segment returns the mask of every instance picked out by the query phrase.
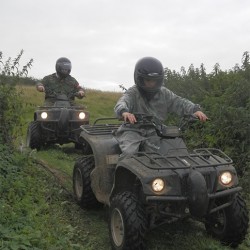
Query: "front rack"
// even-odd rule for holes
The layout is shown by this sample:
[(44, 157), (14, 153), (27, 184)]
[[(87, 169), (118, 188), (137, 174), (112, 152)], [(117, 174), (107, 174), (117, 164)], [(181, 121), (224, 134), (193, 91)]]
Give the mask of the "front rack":
[(188, 154), (182, 155), (170, 155), (166, 156), (153, 152), (151, 153), (139, 152), (131, 158), (133, 158), (148, 168), (153, 169), (165, 170), (168, 169), (172, 170), (188, 168), (216, 167), (222, 165), (228, 165), (233, 163), (232, 159), (230, 158), (224, 153), (221, 150), (212, 148), (206, 148), (202, 149), (198, 149), (194, 150), (194, 153), (187, 155)]

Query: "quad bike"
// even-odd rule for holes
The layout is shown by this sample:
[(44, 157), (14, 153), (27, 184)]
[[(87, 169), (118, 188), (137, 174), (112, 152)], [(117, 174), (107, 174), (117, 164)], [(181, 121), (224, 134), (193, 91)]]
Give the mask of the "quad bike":
[(227, 155), (218, 149), (210, 148), (199, 148), (190, 153), (187, 148), (182, 138), (180, 128), (173, 126), (166, 126), (155, 121), (154, 117), (137, 113), (137, 123), (131, 126), (142, 129), (154, 128), (157, 132), (154, 141), (159, 146), (157, 152), (146, 152), (142, 150), (130, 157), (118, 158), (121, 153), (115, 134), (120, 124), (100, 122), (100, 119), (92, 125), (81, 125), (80, 140), (87, 141), (91, 148), (91, 153), (80, 158), (75, 162), (73, 173), (73, 187), (75, 196), (79, 205), (84, 208), (94, 208), (104, 204), (109, 207), (109, 228), (111, 244), (113, 249), (145, 249), (145, 239), (147, 231), (157, 226), (190, 217), (195, 220), (203, 222), (208, 233), (218, 239), (224, 244), (235, 247), (243, 241), (247, 232), (249, 218), (246, 204), (240, 194), (241, 188), (238, 184), (238, 177), (232, 161)]
[(70, 102), (70, 98), (64, 94), (56, 95), (56, 100), (53, 106), (43, 106), (39, 107), (34, 113), (34, 121), (30, 122), (28, 127), (26, 143), (29, 148), (39, 150), (43, 146), (51, 144), (63, 144), (72, 142), (75, 143), (75, 148), (84, 149), (84, 145), (83, 142), (79, 143), (79, 135), (81, 131), (80, 126), (85, 124), (89, 124), (89, 112), (85, 110), (85, 106), (72, 106)]

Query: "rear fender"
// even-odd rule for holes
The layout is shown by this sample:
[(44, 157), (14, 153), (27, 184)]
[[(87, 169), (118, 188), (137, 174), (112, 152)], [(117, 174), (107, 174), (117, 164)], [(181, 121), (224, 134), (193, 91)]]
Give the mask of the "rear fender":
[(105, 204), (109, 204), (109, 198), (113, 185), (113, 178), (117, 163), (120, 152), (120, 149), (117, 140), (111, 134), (103, 135), (92, 135), (82, 131), (80, 135), (79, 141), (86, 141), (89, 145), (91, 149), (90, 150), (93, 154), (95, 163), (95, 167), (91, 174), (91, 187), (98, 201)]

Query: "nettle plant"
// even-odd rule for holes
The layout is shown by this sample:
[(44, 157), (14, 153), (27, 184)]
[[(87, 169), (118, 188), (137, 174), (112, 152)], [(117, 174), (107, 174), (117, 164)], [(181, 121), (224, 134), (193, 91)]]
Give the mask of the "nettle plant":
[(3, 59), (3, 54), (0, 50), (0, 144), (5, 144), (12, 145), (15, 138), (17, 138), (20, 132), (22, 108), (21, 93), (16, 89), (16, 85), (19, 79), (27, 76), (29, 67), (31, 68), (34, 59), (30, 59), (24, 66), (20, 66), (20, 61), (24, 51), (22, 49), (15, 59), (12, 59), (10, 56), (5, 62)]

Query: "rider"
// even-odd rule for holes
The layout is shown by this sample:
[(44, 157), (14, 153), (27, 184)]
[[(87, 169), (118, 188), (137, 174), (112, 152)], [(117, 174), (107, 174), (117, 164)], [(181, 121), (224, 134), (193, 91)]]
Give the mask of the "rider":
[[(176, 113), (181, 116), (192, 114), (197, 117), (200, 121), (205, 122), (208, 118), (201, 110), (200, 106), (186, 99), (182, 98), (163, 86), (164, 80), (164, 69), (161, 62), (157, 59), (152, 57), (144, 57), (135, 64), (134, 77), (135, 85), (128, 89), (118, 101), (114, 109), (118, 118), (122, 118), (126, 122), (132, 124), (137, 123), (134, 113), (142, 113), (155, 116), (158, 121), (164, 122), (167, 117), (167, 113)], [(150, 138), (156, 135), (155, 129), (142, 130), (133, 126), (134, 125), (123, 124), (117, 131), (117, 139), (122, 152), (121, 158), (126, 157), (138, 152), (139, 148), (142, 144), (145, 150), (154, 151), (158, 148), (150, 142)]]
[(71, 103), (71, 105), (73, 105), (74, 97), (76, 96), (80, 99), (84, 97), (85, 93), (84, 89), (80, 86), (76, 79), (71, 76), (70, 74), (72, 66), (70, 61), (68, 58), (62, 57), (56, 61), (55, 69), (56, 67), (56, 73), (46, 76), (42, 79), (42, 81), (37, 83), (36, 87), (39, 92), (45, 92), (45, 100), (44, 105), (47, 106), (52, 106), (56, 100), (56, 95), (63, 94), (65, 94), (69, 99)]

